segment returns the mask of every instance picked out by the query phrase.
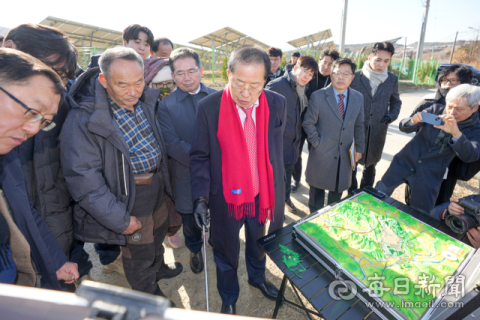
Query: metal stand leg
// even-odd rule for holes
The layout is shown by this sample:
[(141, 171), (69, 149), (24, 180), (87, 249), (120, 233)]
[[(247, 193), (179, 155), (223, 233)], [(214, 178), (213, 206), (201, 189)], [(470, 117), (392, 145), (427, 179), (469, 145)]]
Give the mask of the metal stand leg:
[(279, 309), (283, 299), (284, 299), (284, 295), (286, 287), (286, 284), (287, 278), (285, 274), (284, 277), (282, 281), (278, 296), (277, 295), (276, 303), (272, 319), (276, 319), (278, 312)]
[(308, 311), (309, 311), (304, 304), (298, 293), (296, 288), (295, 285), (292, 285), (292, 289), (293, 288), (295, 293), (303, 308), (303, 309), (306, 313), (309, 319), (312, 320)]

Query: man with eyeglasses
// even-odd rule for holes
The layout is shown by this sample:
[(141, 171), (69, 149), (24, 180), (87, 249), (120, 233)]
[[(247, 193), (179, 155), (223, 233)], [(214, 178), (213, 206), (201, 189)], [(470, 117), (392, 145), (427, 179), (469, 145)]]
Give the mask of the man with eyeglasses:
[(33, 57), (17, 50), (0, 48), (0, 128), (0, 255), (3, 257), (0, 262), (0, 282), (11, 283), (26, 286), (37, 286), (58, 290), (62, 289), (60, 281), (71, 284), (79, 277), (77, 264), (67, 261), (67, 257), (57, 240), (49, 230), (45, 222), (34, 207), (29, 195), (21, 162), (16, 148), (41, 130), (48, 131), (56, 126), (52, 120), (63, 100), (63, 81), (52, 69)]
[(332, 85), (314, 92), (311, 96), (303, 124), (308, 140), (312, 145), (309, 154), (306, 172), (306, 182), (310, 185), (309, 202), (309, 208), (311, 213), (321, 209), (325, 206), (325, 191), (328, 190), (328, 197), (327, 204), (338, 202), (342, 197), (342, 193), (350, 186), (353, 171), (364, 150), (365, 141), (364, 130), (364, 117), (363, 98), (360, 93), (352, 89), (350, 85), (354, 78), (355, 64), (349, 58), (341, 58), (334, 61), (332, 67)]
[[(435, 104), (446, 105), (446, 96), (450, 90), (462, 84), (470, 84), (472, 80), (473, 76), (472, 70), (468, 67), (460, 64), (455, 64), (443, 69), (438, 76), (437, 87), (437, 91), (430, 97), (424, 97), (409, 117), (413, 117), (416, 113), (421, 112)], [(447, 176), (442, 182), (435, 205), (439, 205), (448, 202), (452, 196), (457, 182), (457, 180), (468, 181), (476, 175), (480, 169), (480, 160), (473, 163), (466, 163), (455, 157), (449, 165)], [(406, 183), (405, 190), (405, 203), (409, 205), (411, 196), (411, 187)]]
[(283, 53), (281, 49), (272, 47), (271, 47), (267, 50), (267, 54), (269, 55), (271, 63), (271, 70), (265, 85), (266, 85), (271, 81), (278, 78), (282, 77), (284, 74), (284, 70), (281, 69), (280, 66), (282, 62)]
[(351, 88), (356, 90), (362, 94), (364, 98), (365, 132), (365, 151), (363, 156), (359, 163), (363, 166), (362, 178), (359, 186), (357, 180), (357, 170), (352, 177), (352, 183), (349, 189), (349, 193), (353, 195), (353, 190), (368, 186), (373, 187), (375, 181), (376, 171), (376, 165), (381, 159), (386, 139), (387, 132), (389, 124), (396, 120), (399, 114), (402, 103), (400, 99), (398, 88), (398, 77), (387, 70), (395, 51), (393, 44), (389, 42), (375, 43), (367, 60), (364, 64), (362, 69), (355, 72), (355, 78), (351, 84)]
[(121, 246), (123, 266), (126, 278), (134, 290), (164, 296), (157, 282), (161, 278), (173, 278), (182, 272), (182, 266), (179, 262), (169, 267), (165, 262), (163, 242), (169, 225), (168, 213), (165, 201), (165, 193), (172, 197), (167, 154), (155, 115), (155, 107), (161, 91), (145, 86), (142, 57), (131, 48), (118, 47), (106, 50), (99, 60), (101, 73), (94, 69), (88, 70), (77, 79), (69, 94), (72, 107), (60, 136), (61, 157), (64, 175), (74, 202), (74, 236), (81, 241)]
[[(449, 91), (446, 97), (446, 106), (435, 104), (421, 112), (402, 120), (399, 126), (400, 131), (407, 133), (417, 132), (413, 138), (395, 155), (389, 167), (380, 181), (376, 185), (377, 189), (391, 195), (396, 188), (404, 183), (408, 183), (411, 188), (410, 206), (425, 214), (429, 214), (434, 207), (442, 181), (446, 175), (451, 161), (456, 157), (467, 164), (480, 160), (480, 125), (478, 113), (480, 98), (480, 88), (467, 84), (462, 84)], [(442, 125), (436, 126), (423, 122), (423, 115), (427, 112), (438, 116), (443, 119)]]
[(195, 118), (198, 101), (217, 91), (204, 85), (201, 81), (203, 73), (200, 57), (197, 52), (189, 48), (178, 48), (171, 53), (169, 61), (172, 76), (178, 88), (159, 103), (158, 116), (168, 155), (171, 159), (172, 163), (173, 186), (175, 191), (175, 208), (182, 215), (183, 231), (186, 245), (190, 252), (190, 267), (193, 273), (197, 274), (203, 271), (204, 266), (201, 248), (203, 243), (202, 236), (201, 223), (195, 221), (193, 213), (193, 202), (191, 193), (190, 172), (190, 152), (194, 137)]
[[(302, 123), (308, 104), (308, 99), (305, 93), (309, 82), (318, 71), (318, 65), (314, 58), (307, 56), (301, 56), (298, 60), (296, 64), (291, 72), (287, 71), (283, 77), (276, 79), (267, 84), (266, 89), (276, 92), (284, 96), (287, 101), (287, 121), (286, 128), (283, 139), (283, 145), (284, 165), (286, 174), (285, 195), (285, 204), (290, 212), (295, 212), (297, 210), (290, 197), (293, 167), (297, 162), (300, 156), (300, 144), (302, 136)], [(270, 228), (269, 233), (276, 231)]]
[[(93, 266), (88, 260), (89, 256), (83, 248), (83, 244), (74, 239), (73, 228), (71, 198), (68, 192), (63, 175), (60, 162), (59, 136), (70, 108), (66, 100), (64, 99), (52, 121), (57, 125), (50, 130), (41, 132), (26, 141), (16, 148), (22, 163), (28, 193), (40, 215), (56, 238), (69, 260), (78, 264), (81, 277), (87, 275)], [(66, 95), (70, 86), (69, 81), (74, 80), (78, 55), (77, 50), (67, 35), (60, 30), (52, 27), (35, 24), (22, 24), (10, 30), (6, 37), (5, 47), (15, 49), (27, 53), (40, 60), (58, 74), (66, 85)], [(76, 291), (75, 285), (66, 285), (62, 284), (65, 290)]]
[[(339, 58), (339, 54), (336, 50), (330, 49), (326, 49), (320, 54), (318, 66), (319, 70), (308, 84), (306, 91), (306, 95), (309, 100), (312, 93), (320, 89), (325, 88), (331, 84), (331, 80), (330, 76), (333, 62)], [(306, 138), (306, 134), (302, 127), (302, 136), (300, 142), (300, 155), (295, 165), (292, 173), (293, 181), (291, 188), (292, 193), (296, 192), (300, 184), (302, 172), (303, 165), (302, 160), (302, 153), (304, 145)], [(310, 143), (307, 148), (310, 149)]]
[(211, 234), (217, 271), (217, 287), (222, 300), (221, 313), (235, 314), (240, 289), (237, 274), (239, 261), (240, 243), (239, 232), (245, 225), (245, 257), (249, 285), (260, 290), (264, 296), (271, 300), (276, 300), (279, 290), (266, 279), (265, 271), (266, 257), (258, 245), (257, 240), (265, 235), (265, 226), (269, 220), (274, 231), (284, 225), (284, 196), (283, 135), (286, 123), (286, 99), (277, 93), (262, 89), (270, 72), (270, 59), (266, 52), (254, 45), (243, 45), (234, 50), (228, 59), (228, 84), (224, 90), (214, 93), (198, 102), (193, 142), (190, 153), (192, 196), (194, 200), (194, 214), (203, 227), (208, 225), (210, 209), (211, 219)]

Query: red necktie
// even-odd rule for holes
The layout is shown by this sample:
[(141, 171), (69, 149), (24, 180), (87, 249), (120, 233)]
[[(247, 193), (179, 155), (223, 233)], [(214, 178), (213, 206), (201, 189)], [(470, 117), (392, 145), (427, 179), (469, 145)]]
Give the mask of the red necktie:
[(256, 131), (255, 124), (252, 117), (252, 113), (255, 108), (251, 107), (247, 109), (241, 108), (246, 114), (246, 118), (244, 124), (244, 132), (247, 146), (249, 154), (250, 166), (252, 175), (253, 191), (255, 197), (259, 192), (259, 177), (258, 173), (257, 152), (257, 148)]
[(339, 104), (339, 109), (342, 117), (343, 119), (345, 111), (344, 108), (344, 100), (343, 100), (345, 96), (346, 95), (340, 94), (338, 95), (340, 99)]

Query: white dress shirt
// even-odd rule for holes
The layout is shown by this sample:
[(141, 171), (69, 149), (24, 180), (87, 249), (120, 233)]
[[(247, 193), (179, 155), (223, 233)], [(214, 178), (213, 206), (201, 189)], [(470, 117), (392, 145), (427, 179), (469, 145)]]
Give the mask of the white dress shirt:
[(192, 92), (194, 93), (191, 92), (187, 92), (191, 95), (194, 95), (199, 93), (201, 89), (201, 84), (200, 84), (197, 90), (195, 91), (197, 92)]
[[(242, 125), (243, 129), (246, 117), (246, 113), (242, 110), (244, 108), (242, 108), (237, 105), (236, 104), (237, 109)], [(252, 113), (252, 118), (255, 126), (256, 128), (256, 108), (257, 108), (259, 104), (259, 100), (257, 99), (248, 109), (253, 107), (254, 109)]]

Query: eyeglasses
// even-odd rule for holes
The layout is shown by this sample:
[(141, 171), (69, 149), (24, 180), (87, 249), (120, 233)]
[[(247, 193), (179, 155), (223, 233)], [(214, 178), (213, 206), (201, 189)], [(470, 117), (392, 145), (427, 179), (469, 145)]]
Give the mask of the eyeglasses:
[(200, 70), (200, 68), (191, 68), (193, 69), (183, 70), (179, 70), (175, 72), (174, 71), (174, 75), (178, 78), (183, 78), (187, 73), (190, 76), (192, 76)]
[(348, 78), (354, 74), (350, 72), (343, 72), (345, 73), (339, 72), (332, 72), (332, 76), (333, 75), (338, 77), (342, 75), (346, 78)]
[(302, 67), (300, 67), (301, 71), (310, 78), (313, 78), (314, 77), (314, 73), (310, 72), (306, 69)]
[(173, 89), (175, 86), (175, 82), (171, 81), (167, 82), (163, 82), (155, 83), (152, 84), (153, 87), (158, 89), (159, 88), (168, 88)]
[(270, 57), (271, 62), (272, 61), (276, 61), (277, 62), (283, 60), (280, 58), (276, 58)]
[(455, 85), (459, 83), (460, 83), (460, 79), (442, 79), (441, 83), (446, 84), (450, 83), (451, 85)]
[(262, 89), (252, 88), (254, 87), (247, 88), (240, 86), (232, 85), (232, 90), (237, 93), (241, 93), (245, 91), (245, 90), (251, 95), (259, 94), (263, 91), (263, 87)]
[(19, 104), (26, 109), (27, 109), (23, 115), (23, 118), (30, 123), (34, 123), (40, 121), (41, 121), (40, 126), (40, 128), (44, 131), (48, 131), (54, 128), (57, 125), (52, 121), (44, 118), (42, 114), (38, 111), (29, 107), (4, 89), (0, 87), (1, 92), (2, 91), (13, 100)]

